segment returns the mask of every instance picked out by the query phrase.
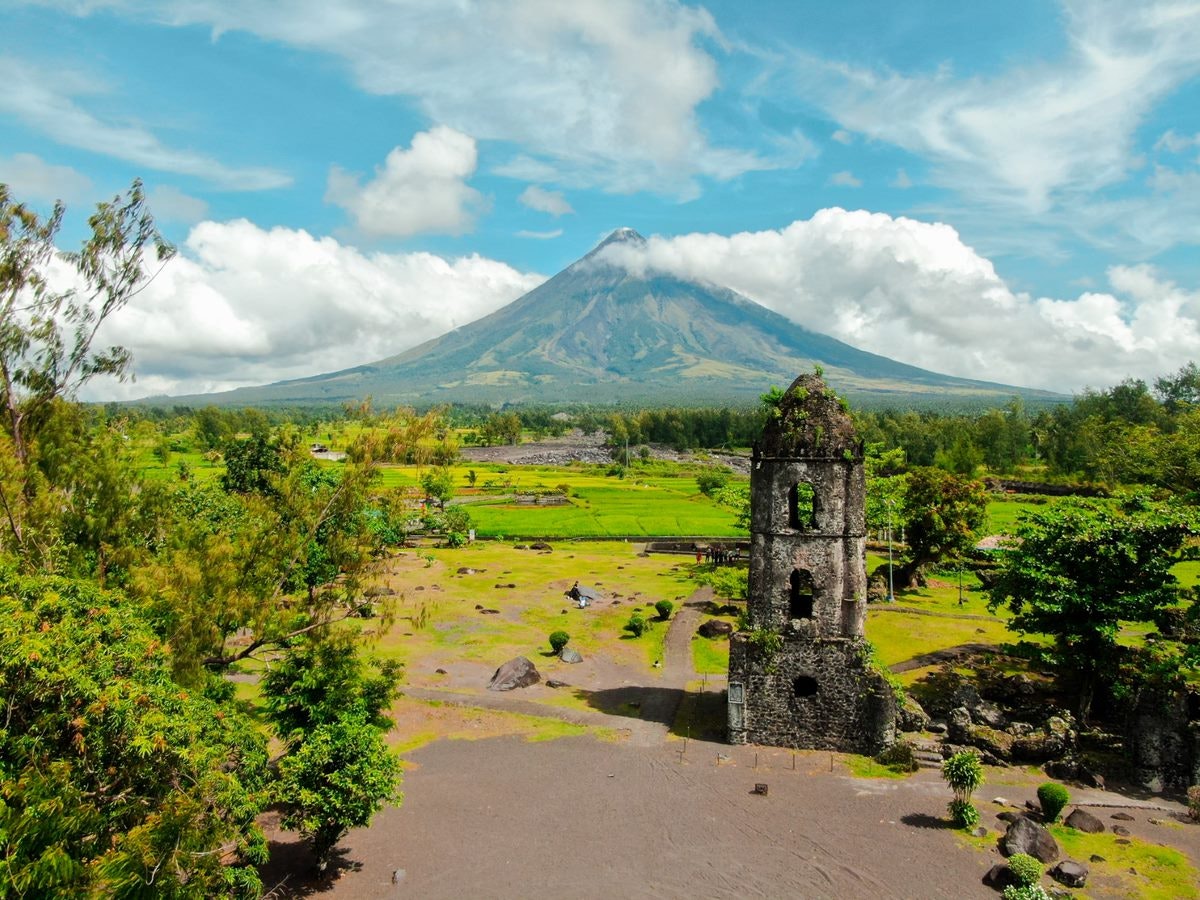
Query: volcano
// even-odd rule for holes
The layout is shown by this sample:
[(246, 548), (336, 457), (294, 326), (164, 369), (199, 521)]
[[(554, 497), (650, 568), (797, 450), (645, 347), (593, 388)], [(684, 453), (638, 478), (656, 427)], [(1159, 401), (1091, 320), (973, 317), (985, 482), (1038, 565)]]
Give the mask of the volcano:
[(615, 244), (639, 245), (645, 241), (635, 230), (622, 227), (565, 270), (498, 311), (397, 355), (333, 373), (187, 399), (208, 403), (255, 405), (326, 405), (372, 396), (377, 406), (452, 403), (572, 403), (712, 406), (750, 403), (773, 385), (786, 386), (800, 373), (821, 366), (826, 381), (855, 405), (966, 406), (993, 404), (1016, 395), (1044, 402), (1058, 397), (1050, 393), (941, 375), (864, 351), (793, 322), (726, 288), (654, 273), (634, 274), (609, 259), (606, 249)]

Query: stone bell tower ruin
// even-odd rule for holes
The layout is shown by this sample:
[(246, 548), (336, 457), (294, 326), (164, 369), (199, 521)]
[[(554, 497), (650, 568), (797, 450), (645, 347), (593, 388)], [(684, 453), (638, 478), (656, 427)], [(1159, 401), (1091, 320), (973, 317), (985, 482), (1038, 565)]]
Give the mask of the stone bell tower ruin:
[(865, 529), (863, 448), (842, 403), (817, 375), (801, 375), (786, 391), (753, 451), (751, 481), (751, 549), (748, 602), (749, 628), (734, 634), (730, 645), (728, 715), (730, 742), (875, 754), (895, 741), (896, 700), (892, 688), (871, 663), (863, 633), (866, 609)]

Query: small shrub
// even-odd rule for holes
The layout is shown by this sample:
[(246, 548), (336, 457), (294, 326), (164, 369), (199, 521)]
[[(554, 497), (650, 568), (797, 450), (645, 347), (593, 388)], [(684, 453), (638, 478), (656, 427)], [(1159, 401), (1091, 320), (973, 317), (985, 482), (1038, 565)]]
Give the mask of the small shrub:
[(956, 800), (951, 801), (947, 807), (952, 821), (958, 828), (969, 829), (977, 825), (981, 819), (978, 811), (969, 800)]
[(1188, 787), (1187, 794), (1187, 799), (1189, 816), (1195, 821), (1200, 822), (1200, 784)]
[(1058, 817), (1069, 801), (1069, 793), (1063, 785), (1052, 782), (1041, 784), (1037, 790), (1037, 795), (1041, 806), (1044, 822), (1051, 823), (1057, 821)]
[(645, 631), (647, 627), (647, 623), (644, 617), (635, 613), (624, 626), (624, 630), (629, 632), (635, 637), (640, 637)]
[(1038, 884), (1023, 886), (1009, 886), (1004, 889), (1001, 895), (1002, 900), (1052, 900), (1051, 896)]
[(663, 599), (655, 602), (655, 609), (660, 620), (668, 620), (674, 608), (673, 602), (668, 600)]
[(565, 497), (569, 495), (570, 491), (570, 485), (566, 483), (560, 483), (555, 487), (556, 492), (560, 494)]
[(1043, 866), (1038, 860), (1029, 854), (1017, 853), (1010, 857), (1007, 864), (1009, 870), (1019, 886), (1028, 886), (1037, 884), (1041, 879), (1043, 872)]
[(973, 751), (962, 751), (945, 760), (942, 767), (942, 776), (954, 792), (956, 800), (968, 802), (975, 789), (982, 783), (982, 765), (979, 757)]
[(570, 636), (567, 632), (560, 630), (556, 630), (550, 634), (548, 640), (553, 652), (556, 654), (560, 653), (570, 640)]
[(914, 772), (919, 769), (919, 765), (914, 754), (913, 746), (908, 741), (898, 741), (880, 754), (876, 759), (879, 763), (899, 772)]

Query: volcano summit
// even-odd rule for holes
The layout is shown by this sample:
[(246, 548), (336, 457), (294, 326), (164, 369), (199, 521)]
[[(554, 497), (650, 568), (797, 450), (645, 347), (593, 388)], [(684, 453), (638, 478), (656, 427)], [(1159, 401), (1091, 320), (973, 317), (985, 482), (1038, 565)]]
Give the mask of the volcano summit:
[(468, 402), (717, 405), (751, 402), (771, 385), (789, 385), (797, 373), (821, 366), (829, 383), (843, 396), (860, 405), (991, 404), (1014, 395), (1050, 399), (1055, 395), (937, 374), (862, 351), (796, 323), (726, 288), (649, 272), (635, 275), (611, 258), (614, 245), (636, 247), (645, 241), (633, 228), (614, 231), (595, 249), (541, 285), (494, 313), (397, 355), (342, 371), (184, 400), (230, 404), (328, 404), (370, 396), (380, 405)]

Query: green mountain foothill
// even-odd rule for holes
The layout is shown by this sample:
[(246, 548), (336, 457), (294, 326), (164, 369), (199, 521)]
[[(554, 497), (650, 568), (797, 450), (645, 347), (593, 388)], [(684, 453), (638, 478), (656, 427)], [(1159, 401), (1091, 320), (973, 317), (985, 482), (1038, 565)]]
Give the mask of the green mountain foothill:
[(608, 260), (603, 250), (614, 243), (643, 243), (638, 232), (625, 228), (615, 231), (595, 249), (546, 282), (496, 312), (397, 355), (340, 371), (216, 394), (174, 398), (175, 403), (234, 405), (331, 405), (370, 396), (379, 404), (429, 405), (455, 402), (727, 405), (753, 403), (767, 385), (788, 385), (797, 373), (821, 366), (830, 385), (856, 406), (990, 406), (1016, 395), (1035, 405), (1066, 399), (1051, 393), (938, 374), (863, 351), (794, 322), (730, 290), (655, 273), (635, 274)]

